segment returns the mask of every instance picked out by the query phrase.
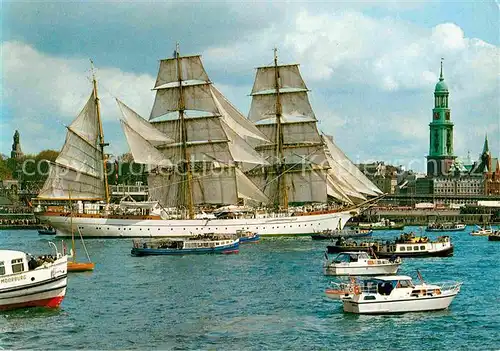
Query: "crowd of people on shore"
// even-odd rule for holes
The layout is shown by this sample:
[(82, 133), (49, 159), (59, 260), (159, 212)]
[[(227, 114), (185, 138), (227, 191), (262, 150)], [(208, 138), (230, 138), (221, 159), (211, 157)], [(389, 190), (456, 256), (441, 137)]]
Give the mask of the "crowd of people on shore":
[(27, 226), (38, 225), (39, 221), (35, 218), (15, 219), (11, 219), (5, 218), (7, 219), (1, 219), (0, 217), (0, 225), (5, 226)]

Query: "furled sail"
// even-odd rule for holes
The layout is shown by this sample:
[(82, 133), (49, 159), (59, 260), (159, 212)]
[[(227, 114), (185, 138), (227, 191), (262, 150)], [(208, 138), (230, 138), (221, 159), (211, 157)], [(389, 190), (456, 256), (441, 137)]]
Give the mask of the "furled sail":
[(66, 140), (55, 162), (49, 165), (50, 169), (49, 174), (38, 196), (39, 199), (50, 200), (105, 200), (106, 194), (103, 166), (103, 158), (101, 146), (97, 100), (92, 93), (83, 109), (76, 118), (67, 128)]

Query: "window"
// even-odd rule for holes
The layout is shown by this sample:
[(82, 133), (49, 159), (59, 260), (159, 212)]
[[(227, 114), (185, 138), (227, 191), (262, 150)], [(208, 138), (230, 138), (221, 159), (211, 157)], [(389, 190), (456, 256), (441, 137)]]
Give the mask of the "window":
[(410, 246), (408, 246), (406, 247), (407, 251), (412, 251), (412, 247)]
[(419, 249), (419, 247), (418, 246), (414, 246), (413, 249), (414, 251), (418, 251)]
[(420, 245), (420, 250), (425, 250), (425, 246), (423, 244), (421, 247)]
[(20, 259), (14, 259), (11, 261), (12, 267), (12, 272), (15, 273), (22, 272), (24, 271), (24, 267), (22, 258), (18, 258)]
[(405, 248), (406, 247), (402, 247), (401, 246), (400, 251), (406, 251)]
[(4, 263), (2, 260), (0, 263), (0, 275), (5, 275), (5, 268)]

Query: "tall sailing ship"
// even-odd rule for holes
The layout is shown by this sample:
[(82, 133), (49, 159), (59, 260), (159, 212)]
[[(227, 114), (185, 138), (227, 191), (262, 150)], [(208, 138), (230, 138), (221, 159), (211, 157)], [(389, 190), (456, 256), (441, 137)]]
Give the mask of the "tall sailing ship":
[[(331, 228), (342, 228), (357, 210), (355, 206), (343, 210), (327, 208), (326, 203), (333, 198), (342, 203), (352, 205), (366, 200), (366, 196), (375, 196), (381, 193), (345, 156), (329, 137), (320, 134), (317, 128), (317, 121), (308, 99), (307, 90), (297, 65), (278, 65), (276, 53), (274, 66), (258, 68), (252, 94), (252, 104), (248, 120), (237, 110), (211, 82), (203, 66), (200, 56), (181, 56), (177, 48), (173, 58), (161, 60), (155, 87), (156, 96), (148, 122), (117, 98), (117, 103), (122, 114), (121, 124), (135, 162), (149, 166), (148, 184), (150, 200), (159, 204), (160, 211), (152, 211), (146, 216), (122, 214), (90, 215), (83, 213), (73, 215), (73, 222), (85, 237), (159, 237), (192, 236), (208, 233), (234, 233), (238, 230), (251, 230), (263, 236), (278, 235), (305, 235)], [(223, 219), (215, 216), (202, 216), (203, 209), (223, 206), (234, 207), (243, 202), (247, 210)], [(62, 215), (42, 216), (58, 229), (58, 236), (66, 236), (69, 232), (69, 217)], [(321, 210), (307, 212), (291, 207), (306, 204), (321, 205)]]

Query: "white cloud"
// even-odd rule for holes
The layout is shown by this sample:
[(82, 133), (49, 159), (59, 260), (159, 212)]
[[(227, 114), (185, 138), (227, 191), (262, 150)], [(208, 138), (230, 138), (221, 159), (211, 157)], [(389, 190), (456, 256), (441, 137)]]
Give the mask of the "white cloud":
[[(20, 129), (24, 152), (35, 153), (44, 148), (59, 149), (63, 143), (65, 132), (64, 125), (68, 125), (76, 116), (85, 104), (92, 91), (90, 61), (83, 59), (68, 59), (55, 57), (38, 52), (32, 47), (20, 42), (4, 42), (1, 46), (3, 70), (2, 84), (3, 88), (2, 110), (7, 109), (11, 111), (12, 119), (4, 121), (6, 135), (15, 129)], [(102, 122), (119, 129), (118, 122), (119, 111), (114, 100), (115, 95), (146, 118), (154, 97), (151, 91), (155, 79), (148, 75), (134, 74), (121, 71), (115, 68), (104, 68), (95, 70), (98, 81), (98, 89), (101, 105)], [(111, 130), (110, 133), (118, 144), (109, 149), (115, 152), (124, 152), (123, 137)], [(7, 117), (4, 112), (2, 119)], [(2, 144), (2, 150), (7, 149)], [(2, 135), (2, 142), (6, 143)]]

